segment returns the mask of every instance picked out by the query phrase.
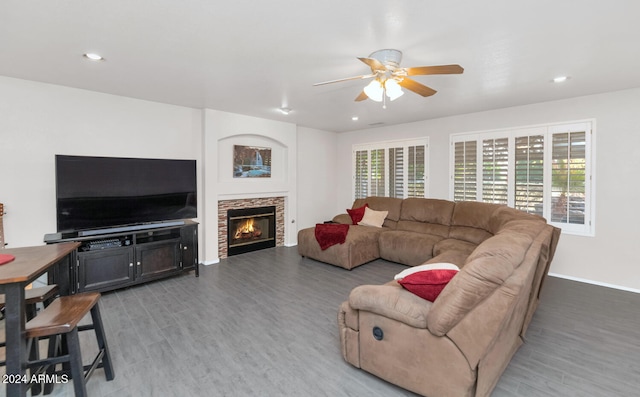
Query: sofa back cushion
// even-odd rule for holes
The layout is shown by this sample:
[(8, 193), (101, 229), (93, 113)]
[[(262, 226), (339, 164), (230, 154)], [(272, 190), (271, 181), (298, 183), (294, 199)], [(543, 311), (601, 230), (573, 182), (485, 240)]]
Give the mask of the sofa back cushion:
[(400, 219), (397, 226), (398, 230), (410, 231), (434, 235), (446, 238), (449, 234), (449, 227), (455, 203), (450, 201), (436, 199), (414, 198), (408, 198), (403, 200), (400, 214)]
[(353, 204), (352, 208), (358, 208), (364, 206), (366, 203), (371, 210), (382, 211), (389, 211), (383, 224), (383, 226), (396, 229), (397, 223), (400, 217), (400, 211), (403, 200), (399, 198), (385, 197), (372, 196), (364, 199), (356, 199)]
[(507, 224), (517, 220), (526, 221), (537, 221), (546, 223), (546, 221), (543, 217), (514, 209), (505, 205), (501, 205), (492, 214), (489, 224), (489, 230), (494, 234), (499, 233)]
[(494, 212), (501, 205), (479, 202), (465, 201), (455, 203), (451, 220), (451, 227), (448, 237), (469, 242), (475, 244), (479, 244), (493, 235), (492, 228), (492, 216)]

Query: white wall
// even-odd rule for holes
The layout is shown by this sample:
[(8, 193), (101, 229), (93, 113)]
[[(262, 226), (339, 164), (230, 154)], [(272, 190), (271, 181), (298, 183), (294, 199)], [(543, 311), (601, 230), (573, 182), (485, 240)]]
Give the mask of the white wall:
[[(640, 88), (622, 91), (457, 116), (406, 124), (339, 134), (337, 149), (338, 169), (351, 170), (351, 146), (355, 143), (371, 142), (428, 136), (430, 140), (430, 161), (429, 168), (431, 197), (448, 199), (449, 178), (449, 134), (495, 129), (596, 118), (595, 144), (596, 152), (596, 200), (595, 237), (583, 237), (563, 233), (550, 272), (571, 278), (640, 291), (640, 261), (636, 250), (640, 212), (636, 207), (636, 200), (640, 195), (640, 186), (637, 182), (640, 168), (640, 119), (637, 114), (640, 107)], [(339, 206), (348, 206), (352, 203), (351, 190), (351, 172), (335, 174)]]
[[(296, 245), (296, 232), (297, 196), (296, 192), (297, 174), (297, 137), (295, 124), (264, 119), (208, 109), (204, 111), (204, 121), (203, 158), (205, 167), (204, 178), (205, 212), (204, 221), (204, 263), (214, 263), (218, 261), (218, 200), (259, 197), (285, 197), (285, 245)], [(244, 179), (233, 178), (232, 169), (232, 151), (235, 144), (242, 145), (268, 147), (272, 148), (272, 178)]]
[(298, 178), (298, 215), (297, 226), (298, 230), (313, 226), (317, 223), (332, 219), (337, 213), (344, 212), (344, 208), (337, 206), (337, 197), (336, 180), (338, 171), (336, 151), (338, 134), (331, 132), (302, 127), (298, 127), (298, 162), (297, 166)]
[[(200, 172), (201, 135), (202, 127), (201, 110), (168, 105), (0, 76), (0, 202), (4, 203), (7, 214), (4, 218), (6, 242), (12, 247), (42, 245), (44, 234), (56, 232), (54, 154), (191, 159), (198, 159)], [(200, 212), (203, 197), (198, 197)]]
[[(297, 232), (297, 130), (296, 125), (212, 110), (204, 110), (168, 105), (0, 76), (0, 202), (4, 203), (7, 214), (4, 218), (6, 240), (10, 248), (43, 244), (43, 235), (56, 231), (55, 209), (54, 156), (58, 154), (197, 159), (199, 191), (198, 208), (200, 226), (200, 258), (204, 263), (217, 261), (217, 200), (223, 199), (284, 196), (286, 201), (285, 228), (285, 245), (295, 245)], [(236, 144), (272, 147), (272, 178), (239, 180), (232, 177), (231, 147)], [(329, 154), (334, 152), (335, 134), (311, 130), (313, 145), (321, 143), (323, 134), (331, 138), (324, 144)], [(316, 197), (312, 190), (306, 188), (301, 197), (305, 202)], [(323, 180), (334, 169), (322, 167)], [(330, 193), (322, 205), (336, 201)], [(313, 169), (306, 169), (305, 174), (312, 177)], [(305, 156), (314, 151), (303, 149)]]
[[(351, 205), (351, 146), (356, 143), (415, 138), (428, 136), (430, 141), (430, 193), (434, 198), (448, 198), (449, 134), (593, 118), (596, 118), (596, 237), (562, 236), (551, 272), (569, 277), (640, 291), (640, 269), (635, 249), (636, 224), (640, 224), (640, 212), (635, 209), (635, 199), (640, 196), (636, 170), (640, 169), (640, 121), (635, 116), (640, 106), (640, 89), (635, 89), (531, 105), (339, 134), (300, 127), (294, 125), (211, 110), (205, 111), (4, 77), (0, 77), (0, 202), (5, 203), (7, 213), (4, 217), (6, 241), (13, 247), (42, 244), (43, 234), (55, 232), (54, 154), (67, 154), (169, 158), (196, 158), (199, 162), (199, 219), (201, 223), (201, 251), (206, 247), (207, 254), (200, 257), (205, 261), (217, 258), (217, 242), (212, 239), (202, 240), (210, 227), (209, 236), (217, 237), (217, 199), (226, 198), (285, 195), (288, 201), (286, 245), (294, 245), (297, 230), (328, 219)], [(233, 143), (232, 136), (246, 144), (257, 143), (275, 148), (284, 169), (270, 181), (244, 181), (235, 184), (218, 165), (221, 156), (223, 167), (227, 167), (225, 145)]]

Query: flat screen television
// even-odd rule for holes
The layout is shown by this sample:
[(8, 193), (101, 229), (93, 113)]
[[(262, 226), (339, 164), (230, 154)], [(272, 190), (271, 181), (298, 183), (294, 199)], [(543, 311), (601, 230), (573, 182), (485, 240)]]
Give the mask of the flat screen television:
[(62, 233), (93, 234), (89, 230), (111, 229), (189, 219), (197, 217), (197, 181), (195, 160), (127, 158), (55, 155), (57, 232)]

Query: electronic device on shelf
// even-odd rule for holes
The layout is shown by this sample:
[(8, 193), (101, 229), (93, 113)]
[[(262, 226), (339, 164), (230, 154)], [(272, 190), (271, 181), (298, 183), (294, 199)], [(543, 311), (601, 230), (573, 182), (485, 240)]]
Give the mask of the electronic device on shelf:
[(118, 238), (109, 238), (107, 239), (95, 240), (87, 242), (82, 246), (82, 251), (91, 251), (100, 250), (125, 246), (131, 245), (131, 240), (127, 238), (122, 239)]

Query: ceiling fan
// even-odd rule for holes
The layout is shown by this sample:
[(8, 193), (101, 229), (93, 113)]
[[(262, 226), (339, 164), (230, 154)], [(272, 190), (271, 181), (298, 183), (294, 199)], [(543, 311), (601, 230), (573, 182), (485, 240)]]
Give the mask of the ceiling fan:
[(383, 102), (386, 109), (386, 98), (392, 101), (398, 98), (404, 94), (401, 87), (425, 97), (434, 95), (437, 91), (410, 78), (408, 76), (443, 74), (461, 74), (465, 70), (459, 65), (424, 66), (401, 68), (400, 64), (402, 57), (402, 52), (394, 49), (384, 49), (373, 52), (366, 58), (357, 58), (371, 68), (371, 74), (357, 76), (322, 82), (313, 85), (316, 86), (352, 80), (374, 78), (356, 98), (355, 101), (362, 101), (368, 98), (378, 102)]

